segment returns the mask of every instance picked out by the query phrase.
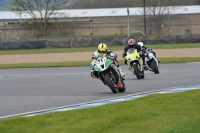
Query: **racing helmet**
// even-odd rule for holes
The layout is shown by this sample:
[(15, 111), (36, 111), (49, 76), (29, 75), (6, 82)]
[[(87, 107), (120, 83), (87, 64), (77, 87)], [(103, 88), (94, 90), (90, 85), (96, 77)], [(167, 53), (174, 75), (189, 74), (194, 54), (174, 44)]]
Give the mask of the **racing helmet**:
[(128, 41), (128, 45), (130, 48), (134, 48), (136, 41), (133, 39), (129, 39)]
[(143, 42), (138, 42), (137, 44), (141, 46), (142, 48), (144, 46)]
[(107, 45), (104, 43), (100, 43), (98, 46), (98, 52), (101, 54), (106, 54), (107, 50)]

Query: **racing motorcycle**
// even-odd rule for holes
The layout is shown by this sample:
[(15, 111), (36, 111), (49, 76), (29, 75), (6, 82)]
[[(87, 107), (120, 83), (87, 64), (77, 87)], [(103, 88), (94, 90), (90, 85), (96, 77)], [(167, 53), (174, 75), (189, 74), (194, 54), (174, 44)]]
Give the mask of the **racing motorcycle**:
[(130, 48), (127, 52), (127, 54), (125, 58), (126, 58), (128, 66), (130, 71), (132, 71), (135, 76), (136, 74), (137, 79), (143, 79), (144, 77), (144, 70), (142, 58), (139, 53), (138, 53), (136, 49), (132, 48)]
[(145, 58), (145, 63), (147, 70), (154, 72), (155, 74), (159, 74), (159, 62), (156, 58), (152, 52), (152, 50), (148, 48), (149, 49), (146, 49), (144, 54)]
[(124, 83), (124, 79), (121, 76), (119, 71), (117, 67), (114, 63), (114, 60), (113, 59), (108, 57), (109, 56), (104, 56), (106, 57), (99, 57), (95, 63), (94, 62), (94, 66), (93, 70), (98, 72), (98, 77), (99, 75), (100, 80), (102, 80), (102, 82), (110, 88), (113, 93), (124, 92), (126, 89), (126, 87)]

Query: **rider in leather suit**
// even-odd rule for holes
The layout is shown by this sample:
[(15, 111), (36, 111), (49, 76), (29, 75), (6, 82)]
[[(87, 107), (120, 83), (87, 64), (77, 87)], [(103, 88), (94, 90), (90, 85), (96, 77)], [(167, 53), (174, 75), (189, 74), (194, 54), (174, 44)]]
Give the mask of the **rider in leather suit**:
[(138, 44), (136, 42), (134, 39), (130, 39), (128, 40), (128, 44), (129, 45), (125, 46), (122, 57), (124, 58), (124, 63), (127, 64), (127, 61), (125, 57), (127, 54), (128, 49), (133, 48), (137, 49), (137, 52), (140, 53), (140, 57), (141, 55), (143, 62), (143, 66), (145, 64), (144, 61), (145, 58), (143, 52), (144, 49)]
[(93, 71), (94, 62), (99, 58), (97, 57), (103, 57), (105, 54), (111, 58), (113, 58), (115, 65), (117, 66), (120, 73), (123, 78), (125, 75), (122, 70), (119, 64), (117, 59), (117, 55), (112, 52), (112, 51), (108, 49), (106, 44), (104, 43), (100, 43), (98, 46), (98, 50), (93, 53), (92, 57), (92, 61), (90, 67), (92, 69), (91, 72), (91, 77), (99, 79), (99, 76), (97, 72), (95, 71)]
[(142, 42), (138, 42), (137, 44), (141, 46), (143, 50), (144, 49), (150, 51), (154, 54), (155, 58), (156, 56), (156, 54), (152, 49), (145, 46), (144, 47), (144, 43)]

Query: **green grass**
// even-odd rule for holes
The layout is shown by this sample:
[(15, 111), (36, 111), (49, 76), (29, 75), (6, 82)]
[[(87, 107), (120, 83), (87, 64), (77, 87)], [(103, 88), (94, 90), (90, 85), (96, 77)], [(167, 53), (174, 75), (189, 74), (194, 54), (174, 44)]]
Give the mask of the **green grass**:
[(184, 57), (180, 58), (159, 58), (157, 59), (161, 61), (160, 64), (164, 64), (177, 63), (181, 63), (196, 62), (200, 62), (200, 57)]
[[(71, 47), (69, 48), (52, 48), (38, 49), (22, 50), (0, 50), (0, 55), (5, 55), (22, 54), (32, 54), (49, 53), (58, 53), (79, 52), (96, 51), (97, 49), (97, 47)], [(184, 48), (200, 48), (200, 43), (193, 43), (189, 44), (158, 44), (151, 45), (149, 44), (145, 46), (152, 48), (153, 49), (167, 49)], [(117, 50), (124, 50), (122, 49), (126, 46), (109, 46), (108, 48), (114, 51)]]
[[(40, 49), (22, 50), (0, 50), (0, 55), (7, 55), (26, 54), (33, 54), (52, 53), (58, 53), (81, 52), (94, 51), (98, 48), (94, 47), (72, 47), (70, 48), (54, 48)], [(67, 62), (41, 63), (34, 63), (16, 64), (0, 64), (0, 67), (1, 69), (6, 68), (33, 68), (52, 67), (62, 67), (81, 66), (89, 66), (90, 62), (91, 61), (85, 61), (81, 62)], [(200, 44), (159, 44), (155, 45), (145, 45), (154, 49), (161, 49), (180, 48), (200, 48)], [(196, 62), (200, 62), (200, 57), (190, 57), (188, 58), (158, 58), (161, 62), (161, 64), (170, 63), (177, 63)], [(110, 49), (114, 51), (119, 50), (123, 50), (124, 46), (109, 46)], [(120, 61), (121, 66), (122, 65), (124, 64), (123, 61)]]
[(0, 69), (11, 68), (37, 68), (52, 67), (68, 67), (83, 66), (87, 66), (89, 67), (91, 61), (84, 61), (80, 62), (76, 61), (72, 61), (68, 62), (58, 62), (54, 63), (56, 62), (50, 63), (30, 63), (14, 64), (0, 64)]
[(95, 47), (73, 47), (71, 48), (50, 48), (38, 49), (22, 50), (0, 50), (0, 55), (8, 55), (23, 54), (36, 54), (51, 53), (62, 53), (77, 52), (81, 52), (94, 51), (98, 49)]
[[(44, 63), (31, 63), (15, 64), (0, 64), (0, 69), (18, 68), (37, 68), (54, 67), (73, 67), (77, 66), (75, 67), (82, 66), (86, 66), (90, 67), (89, 66), (91, 62), (92, 61), (80, 61), (82, 62), (75, 61), (72, 61), (68, 62), (60, 62)], [(184, 58), (159, 58), (157, 59), (161, 61), (160, 65), (161, 64), (178, 63), (197, 62), (200, 62), (200, 57), (186, 57)], [(119, 60), (120, 65), (125, 65), (123, 60)]]
[(84, 109), (55, 113), (32, 117), (24, 117), (5, 120), (0, 120), (0, 129), (1, 133), (199, 133), (200, 121), (200, 90), (194, 90), (188, 92), (165, 94), (156, 94), (141, 98), (131, 101), (127, 101), (115, 104), (107, 105), (102, 106), (94, 108)]
[(200, 43), (185, 43), (183, 44), (147, 44), (146, 46), (151, 48), (154, 49), (170, 49), (185, 48), (200, 48)]

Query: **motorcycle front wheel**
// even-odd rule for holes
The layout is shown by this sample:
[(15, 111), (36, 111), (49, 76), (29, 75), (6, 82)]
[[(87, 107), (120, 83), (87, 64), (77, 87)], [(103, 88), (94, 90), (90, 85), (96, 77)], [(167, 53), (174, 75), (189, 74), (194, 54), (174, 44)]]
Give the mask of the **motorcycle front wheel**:
[(140, 71), (137, 64), (133, 64), (132, 67), (137, 78), (137, 79), (141, 79)]
[(152, 61), (151, 63), (151, 67), (153, 71), (155, 74), (159, 74), (158, 66), (157, 65), (155, 61)]
[(114, 84), (111, 79), (109, 74), (107, 72), (104, 77), (104, 79), (107, 84), (110, 88), (113, 93), (117, 93), (118, 92)]
[(144, 79), (145, 75), (144, 77), (144, 71), (140, 72), (141, 74), (141, 79)]

